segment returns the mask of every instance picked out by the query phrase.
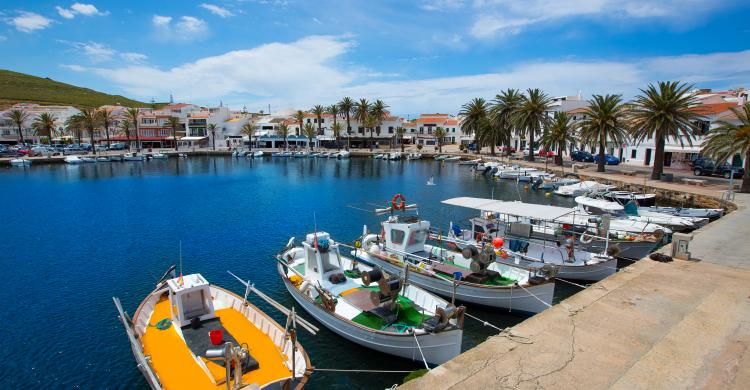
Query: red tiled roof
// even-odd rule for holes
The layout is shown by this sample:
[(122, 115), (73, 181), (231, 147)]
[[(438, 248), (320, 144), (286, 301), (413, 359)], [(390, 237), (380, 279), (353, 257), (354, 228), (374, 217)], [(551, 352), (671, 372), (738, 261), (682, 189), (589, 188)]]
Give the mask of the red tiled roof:
[(727, 102), (729, 103), (724, 103), (704, 104), (694, 107), (695, 112), (701, 115), (713, 115), (722, 113), (729, 110), (731, 108), (740, 108), (736, 102)]

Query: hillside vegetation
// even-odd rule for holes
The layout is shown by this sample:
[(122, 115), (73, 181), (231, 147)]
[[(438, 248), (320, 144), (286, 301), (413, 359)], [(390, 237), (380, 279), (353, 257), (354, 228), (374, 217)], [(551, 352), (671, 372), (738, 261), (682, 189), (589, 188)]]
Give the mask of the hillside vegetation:
[(131, 107), (138, 106), (148, 106), (148, 104), (130, 99), (119, 95), (112, 95), (52, 80), (48, 78), (43, 78), (7, 70), (0, 69), (0, 109), (16, 103), (23, 102), (45, 104), (55, 104), (70, 105), (78, 107), (97, 107), (110, 104), (118, 104)]

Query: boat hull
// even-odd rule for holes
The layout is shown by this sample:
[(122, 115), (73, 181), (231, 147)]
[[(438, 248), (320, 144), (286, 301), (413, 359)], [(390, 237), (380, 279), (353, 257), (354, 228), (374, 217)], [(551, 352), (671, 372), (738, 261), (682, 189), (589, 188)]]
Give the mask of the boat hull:
[[(479, 287), (463, 284), (459, 284), (456, 289), (456, 299), (460, 301), (490, 307), (501, 308), (528, 313), (537, 313), (542, 311), (552, 304), (554, 292), (555, 283), (550, 282), (528, 287), (524, 290), (520, 286), (491, 288)], [(451, 298), (453, 294), (453, 282), (418, 273), (413, 271), (409, 276), (409, 282), (429, 291), (447, 298)], [(371, 265), (380, 267), (393, 274), (401, 274), (402, 268), (362, 251), (358, 251), (356, 257), (360, 260)]]
[(412, 333), (396, 335), (383, 332), (375, 332), (354, 324), (337, 316), (331, 314), (302, 294), (284, 275), (282, 268), (279, 264), (278, 269), (287, 290), (298, 304), (307, 312), (327, 328), (338, 335), (348, 340), (364, 347), (388, 354), (420, 362), (422, 358), (420, 347), (425, 359), (429, 364), (438, 365), (446, 362), (461, 353), (462, 330), (458, 329), (443, 332), (418, 335), (419, 347)]

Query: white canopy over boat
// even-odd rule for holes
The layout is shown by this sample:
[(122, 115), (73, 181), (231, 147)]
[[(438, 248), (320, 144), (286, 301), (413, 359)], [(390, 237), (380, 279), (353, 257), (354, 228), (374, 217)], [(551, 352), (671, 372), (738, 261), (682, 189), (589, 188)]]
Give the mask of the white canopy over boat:
[(572, 213), (576, 210), (570, 208), (526, 203), (518, 201), (506, 201), (468, 197), (458, 197), (442, 201), (443, 204), (475, 209), (482, 211), (487, 211), (511, 216), (545, 220), (554, 220)]

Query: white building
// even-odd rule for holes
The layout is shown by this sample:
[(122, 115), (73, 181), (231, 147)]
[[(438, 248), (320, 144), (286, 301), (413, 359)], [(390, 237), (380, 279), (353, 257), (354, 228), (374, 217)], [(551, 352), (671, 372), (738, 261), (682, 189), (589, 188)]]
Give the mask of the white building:
[(40, 134), (36, 134), (32, 126), (33, 122), (37, 119), (39, 115), (46, 112), (50, 114), (55, 118), (56, 130), (57, 134), (55, 138), (58, 138), (60, 134), (66, 134), (67, 130), (64, 123), (72, 116), (81, 112), (76, 108), (71, 106), (55, 105), (48, 106), (44, 105), (25, 103), (19, 103), (14, 105), (8, 110), (0, 112), (0, 143), (9, 144), (14, 144), (20, 141), (17, 127), (8, 117), (10, 110), (22, 110), (29, 115), (22, 126), (23, 135), (26, 142), (33, 143), (39, 143), (39, 141), (44, 135)]

